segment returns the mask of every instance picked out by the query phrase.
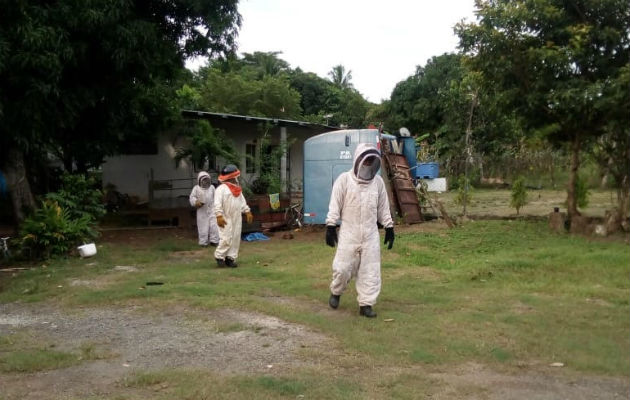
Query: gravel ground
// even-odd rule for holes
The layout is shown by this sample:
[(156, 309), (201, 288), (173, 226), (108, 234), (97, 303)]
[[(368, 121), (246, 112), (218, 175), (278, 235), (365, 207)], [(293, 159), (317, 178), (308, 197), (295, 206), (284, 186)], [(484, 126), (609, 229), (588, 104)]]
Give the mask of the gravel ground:
[[(210, 370), (220, 374), (283, 374), (301, 366), (318, 365), (324, 358), (339, 356), (335, 344), (327, 337), (304, 327), (261, 314), (232, 310), (194, 311), (182, 309), (173, 309), (148, 315), (137, 308), (89, 308), (65, 311), (46, 305), (13, 304), (0, 304), (0, 336), (23, 333), (39, 338), (43, 344), (55, 343), (55, 349), (77, 352), (81, 345), (90, 344), (98, 354), (106, 354), (104, 359), (85, 361), (73, 367), (34, 373), (0, 373), (0, 400), (29, 399), (37, 400), (86, 398), (93, 396), (100, 398), (153, 398), (151, 390), (125, 387), (121, 382), (135, 371), (182, 369)], [(440, 367), (422, 372), (435, 383), (431, 398), (442, 399), (531, 400), (571, 399), (579, 400), (628, 398), (630, 387), (626, 379), (561, 373), (557, 368), (538, 364), (523, 365), (521, 371), (499, 372), (478, 363), (466, 363), (460, 366)], [(313, 304), (297, 302), (293, 299), (279, 297), (266, 300), (291, 303), (300, 309), (311, 309)], [(331, 318), (344, 317), (325, 308), (318, 310)], [(395, 374), (405, 373), (405, 369), (396, 369)]]
[(310, 350), (323, 355), (330, 352), (331, 342), (326, 337), (301, 326), (260, 314), (233, 310), (201, 311), (176, 310), (150, 315), (143, 314), (139, 309), (83, 309), (66, 312), (48, 306), (15, 304), (0, 304), (0, 336), (23, 332), (33, 335), (46, 343), (54, 343), (56, 350), (77, 351), (81, 345), (89, 344), (100, 353), (110, 355), (105, 359), (87, 362), (69, 368), (30, 374), (0, 374), (0, 386), (6, 389), (3, 395), (10, 399), (54, 399), (66, 396), (79, 396), (108, 394), (115, 383), (133, 371), (159, 370), (177, 368), (213, 370), (224, 374), (237, 373), (281, 373), (309, 362), (299, 355), (300, 350)]

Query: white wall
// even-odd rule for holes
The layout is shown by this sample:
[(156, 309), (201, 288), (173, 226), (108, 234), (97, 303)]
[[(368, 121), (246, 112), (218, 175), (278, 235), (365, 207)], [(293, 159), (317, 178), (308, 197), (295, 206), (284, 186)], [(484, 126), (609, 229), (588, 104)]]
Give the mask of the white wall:
[[(152, 155), (123, 155), (106, 158), (105, 162), (102, 167), (103, 174), (102, 179), (104, 187), (111, 183), (115, 185), (119, 192), (133, 196), (137, 196), (139, 201), (147, 201), (149, 196), (148, 184), (151, 178), (151, 170), (153, 170), (153, 180), (193, 178), (197, 175), (190, 165), (184, 160), (176, 170), (173, 158), (175, 151), (170, 134), (163, 134), (158, 137), (158, 154)], [(171, 191), (154, 191), (154, 198), (163, 198), (176, 197), (182, 195), (189, 195), (192, 187), (188, 182), (181, 181), (177, 185), (187, 186), (186, 189)], [(175, 147), (182, 144), (175, 143)]]
[[(110, 183), (114, 184), (119, 192), (138, 197), (139, 201), (147, 201), (149, 197), (148, 187), (153, 169), (153, 180), (190, 179), (190, 183), (181, 181), (176, 183), (187, 188), (185, 189), (169, 191), (154, 191), (154, 199), (163, 199), (189, 195), (191, 189), (195, 182), (197, 173), (192, 166), (183, 161), (176, 170), (173, 158), (175, 154), (175, 148), (184, 145), (182, 140), (173, 144), (173, 134), (166, 133), (159, 136), (158, 141), (158, 155), (124, 155), (107, 158), (102, 166), (104, 187)], [(255, 142), (260, 145), (261, 130), (254, 124), (241, 121), (213, 121), (213, 126), (223, 129), (236, 150), (241, 156), (240, 164), (241, 172), (241, 181), (246, 184), (252, 184), (259, 173), (246, 173), (246, 144)], [(308, 128), (289, 125), (287, 129), (287, 136), (292, 143), (289, 149), (289, 165), (290, 171), (288, 175), (291, 190), (301, 192), (303, 179), (303, 145), (305, 140), (317, 133)], [(269, 132), (272, 144), (280, 144), (280, 126), (273, 126)], [(219, 168), (225, 165), (225, 161), (218, 158), (217, 163)], [(214, 181), (217, 174), (210, 170)]]

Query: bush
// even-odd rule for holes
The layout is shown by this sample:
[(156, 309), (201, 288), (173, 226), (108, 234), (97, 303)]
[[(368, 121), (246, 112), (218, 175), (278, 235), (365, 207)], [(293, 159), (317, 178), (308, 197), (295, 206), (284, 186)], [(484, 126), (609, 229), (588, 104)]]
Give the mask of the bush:
[(528, 195), (525, 186), (525, 182), (523, 177), (519, 176), (514, 182), (512, 186), (511, 201), (511, 206), (516, 208), (517, 214), (519, 214), (520, 208), (527, 204), (527, 199)]
[(103, 195), (100, 190), (95, 188), (96, 184), (93, 178), (87, 178), (82, 175), (63, 174), (62, 179), (62, 186), (59, 191), (46, 194), (46, 200), (57, 203), (59, 207), (68, 211), (70, 219), (77, 220), (86, 217), (92, 222), (95, 222), (105, 215), (106, 210), (102, 200)]
[(590, 192), (588, 189), (587, 180), (582, 177), (578, 174), (576, 181), (575, 188), (575, 192), (577, 204), (578, 208), (585, 208), (589, 204), (589, 200)]
[(258, 171), (258, 178), (252, 183), (250, 188), (254, 194), (266, 194), (279, 193), (282, 191), (281, 170), (281, 159), (283, 154), (292, 144), (294, 140), (290, 140), (283, 144), (277, 145), (272, 145), (267, 133), (260, 138), (260, 156), (251, 160), (255, 166), (255, 170)]
[(85, 214), (78, 218), (72, 218), (71, 211), (50, 200), (44, 200), (40, 208), (24, 221), (20, 229), (21, 246), (23, 251), (28, 250), (31, 258), (46, 258), (66, 254), (70, 248), (86, 240), (96, 237), (96, 231), (91, 228), (92, 221), (89, 215)]

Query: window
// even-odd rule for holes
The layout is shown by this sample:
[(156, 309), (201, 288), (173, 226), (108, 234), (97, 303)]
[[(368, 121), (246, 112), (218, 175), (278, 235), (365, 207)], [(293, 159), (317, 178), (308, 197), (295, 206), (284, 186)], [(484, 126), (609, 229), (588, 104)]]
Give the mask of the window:
[(246, 173), (255, 173), (256, 165), (256, 145), (255, 143), (251, 144), (247, 143), (249, 144), (246, 144)]

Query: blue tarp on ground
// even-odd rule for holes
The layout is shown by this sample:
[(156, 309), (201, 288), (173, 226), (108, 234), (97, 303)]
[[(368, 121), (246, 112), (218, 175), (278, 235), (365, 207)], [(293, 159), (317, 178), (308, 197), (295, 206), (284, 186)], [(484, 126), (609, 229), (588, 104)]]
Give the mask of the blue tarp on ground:
[(242, 235), (242, 240), (247, 241), (254, 241), (269, 240), (269, 238), (262, 233), (260, 232), (253, 232), (246, 234)]

